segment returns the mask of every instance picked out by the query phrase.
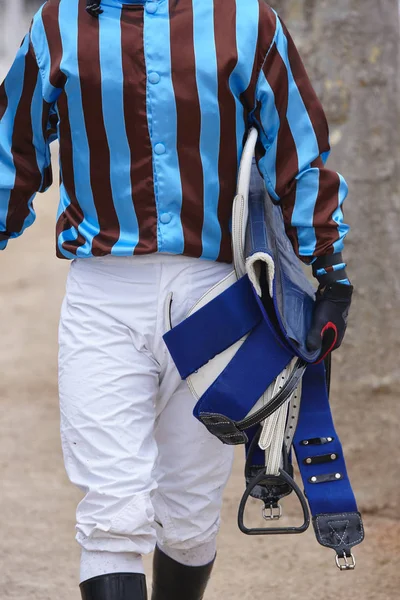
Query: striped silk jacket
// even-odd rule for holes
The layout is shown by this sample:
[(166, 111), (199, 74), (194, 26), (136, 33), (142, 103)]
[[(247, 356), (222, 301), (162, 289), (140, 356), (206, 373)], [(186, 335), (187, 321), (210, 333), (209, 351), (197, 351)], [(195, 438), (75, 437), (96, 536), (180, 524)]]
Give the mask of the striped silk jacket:
[(231, 262), (230, 223), (239, 162), (248, 128), (255, 125), (260, 133), (257, 160), (271, 199), (281, 206), (287, 233), (297, 254), (307, 263), (319, 255), (341, 251), (348, 226), (344, 224), (341, 206), (348, 190), (342, 177), (324, 166), (329, 153), (328, 129), (324, 113), (310, 83), (290, 35), (273, 10), (260, 0), (102, 0), (103, 13), (97, 19), (86, 12), (86, 0), (48, 0), (36, 15), (31, 28), (0, 91), (0, 249), (4, 249), (9, 239), (19, 236), (35, 219), (33, 201), (36, 192), (46, 190), (52, 182), (49, 144), (58, 137), (60, 147), (60, 200), (56, 228), (57, 256), (67, 258), (161, 252)]

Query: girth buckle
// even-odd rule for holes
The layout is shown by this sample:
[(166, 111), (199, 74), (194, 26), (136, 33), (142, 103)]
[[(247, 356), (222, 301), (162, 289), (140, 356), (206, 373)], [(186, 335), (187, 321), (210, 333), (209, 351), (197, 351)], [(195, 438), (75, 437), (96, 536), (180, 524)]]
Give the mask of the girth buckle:
[(269, 506), (265, 505), (262, 510), (262, 515), (264, 520), (268, 521), (273, 520), (278, 520), (282, 518), (283, 512), (282, 505), (279, 503), (275, 504), (271, 503)]
[(354, 570), (356, 566), (356, 561), (354, 556), (351, 552), (349, 556), (344, 551), (342, 555), (336, 555), (335, 559), (337, 567), (342, 571)]

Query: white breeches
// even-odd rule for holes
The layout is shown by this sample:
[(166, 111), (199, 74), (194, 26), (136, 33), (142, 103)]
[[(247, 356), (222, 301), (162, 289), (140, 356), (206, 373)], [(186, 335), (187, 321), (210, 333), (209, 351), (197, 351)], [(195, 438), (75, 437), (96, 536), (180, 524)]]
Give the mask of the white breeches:
[(210, 288), (232, 270), (232, 266), (179, 256), (150, 255), (146, 256), (79, 259), (72, 262), (60, 322), (59, 379), (62, 447), (68, 476), (85, 494), (77, 509), (77, 539), (84, 550), (144, 554), (152, 551), (157, 540), (161, 545), (182, 550), (189, 550), (214, 539), (218, 531), (222, 494), (231, 470), (233, 451), (213, 437), (192, 415), (195, 401), (173, 364), (162, 338), (165, 331), (164, 304), (169, 293), (173, 292), (172, 313), (173, 326), (182, 321), (193, 304)]

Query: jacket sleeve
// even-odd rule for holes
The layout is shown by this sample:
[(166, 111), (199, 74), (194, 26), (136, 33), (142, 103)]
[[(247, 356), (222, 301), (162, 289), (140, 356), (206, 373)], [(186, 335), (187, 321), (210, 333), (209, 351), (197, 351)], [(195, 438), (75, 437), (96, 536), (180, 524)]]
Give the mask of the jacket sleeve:
[(41, 74), (29, 34), (27, 35), (5, 80), (0, 88), (0, 249), (4, 249), (9, 239), (17, 237), (36, 220), (32, 202), (36, 193), (45, 191), (52, 183), (51, 163), (49, 144), (54, 138), (52, 113), (53, 107), (43, 99)]
[(350, 228), (343, 221), (342, 204), (347, 195), (347, 185), (341, 175), (324, 167), (330, 152), (328, 126), (324, 112), (311, 84), (294, 43), (283, 23), (277, 18), (275, 36), (260, 73), (256, 91), (256, 107), (253, 113), (253, 123), (259, 131), (261, 143), (257, 151), (258, 165), (272, 200), (281, 206), (287, 234), (299, 258), (307, 263), (313, 262), (316, 257), (338, 252), (343, 249), (343, 241)]

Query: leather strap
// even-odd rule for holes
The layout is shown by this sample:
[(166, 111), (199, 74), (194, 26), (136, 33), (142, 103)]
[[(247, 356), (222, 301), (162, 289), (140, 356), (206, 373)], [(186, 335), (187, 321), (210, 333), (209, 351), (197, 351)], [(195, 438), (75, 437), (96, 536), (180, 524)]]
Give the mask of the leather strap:
[(362, 542), (364, 538), (364, 530), (360, 512), (347, 513), (327, 514), (321, 514), (313, 518), (313, 524), (317, 540), (321, 545), (334, 549), (339, 556), (351, 556), (351, 551), (352, 547)]

